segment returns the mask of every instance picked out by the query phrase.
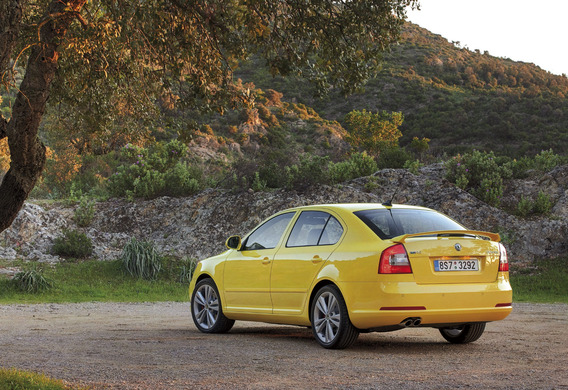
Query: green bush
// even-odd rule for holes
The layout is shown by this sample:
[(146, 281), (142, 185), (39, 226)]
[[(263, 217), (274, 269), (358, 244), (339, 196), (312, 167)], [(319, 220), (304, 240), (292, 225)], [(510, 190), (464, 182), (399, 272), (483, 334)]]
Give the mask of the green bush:
[(539, 192), (533, 206), (533, 212), (538, 215), (549, 215), (553, 205), (551, 200), (549, 196), (545, 193), (543, 191), (539, 191)]
[(412, 174), (416, 175), (419, 173), (419, 169), (424, 165), (419, 161), (421, 160), (407, 160), (404, 165), (404, 168), (409, 170)]
[(522, 217), (526, 217), (530, 214), (531, 214), (533, 207), (533, 202), (528, 198), (523, 195), (517, 205), (516, 212), (516, 214)]
[(152, 242), (139, 241), (135, 238), (132, 238), (123, 249), (121, 256), (121, 260), (123, 268), (127, 273), (136, 278), (150, 280), (155, 280), (157, 277), (162, 265), (162, 260), (160, 255)]
[(65, 257), (80, 258), (86, 258), (92, 254), (92, 240), (83, 233), (76, 230), (63, 229), (63, 236), (55, 237), (53, 248), (53, 252), (57, 255)]
[(361, 177), (371, 175), (378, 170), (377, 164), (373, 158), (369, 156), (365, 151), (361, 153), (355, 153), (347, 160), (336, 163), (329, 163), (329, 174), (330, 182), (335, 184)]
[(557, 166), (562, 164), (564, 158), (554, 153), (552, 149), (548, 150), (544, 150), (537, 154), (534, 159), (535, 163), (535, 168), (540, 171), (547, 172), (551, 170)]
[(264, 180), (260, 179), (260, 177), (259, 172), (255, 172), (255, 175), (251, 186), (252, 190), (257, 192), (261, 191), (265, 191), (267, 188), (267, 182)]
[(499, 163), (493, 152), (482, 152), (475, 150), (471, 153), (467, 153), (463, 155), (458, 155), (446, 162), (446, 178), (461, 188), (466, 190), (492, 206), (499, 206), (504, 190), (504, 180), (512, 177), (512, 172), (508, 165), (503, 163)]
[(305, 188), (305, 187), (316, 184), (324, 184), (328, 183), (328, 171), (329, 157), (325, 156), (323, 157), (309, 154), (305, 154), (300, 157), (300, 162), (292, 165), (285, 168), (286, 188), (291, 189)]
[(187, 161), (183, 161), (187, 153), (187, 147), (181, 142), (175, 140), (167, 143), (158, 143), (147, 149), (130, 145), (126, 145), (122, 150), (121, 157), (124, 161), (110, 177), (108, 181), (108, 191), (112, 196), (134, 198), (140, 197), (148, 199), (160, 196), (185, 196), (194, 194), (201, 189), (202, 173), (200, 169), (190, 165)]
[(74, 213), (74, 219), (78, 226), (82, 227), (86, 227), (90, 225), (94, 217), (94, 212), (95, 212), (94, 208), (95, 202), (84, 197), (82, 197), (79, 204)]
[(44, 291), (49, 289), (53, 287), (53, 283), (44, 277), (42, 269), (38, 268), (35, 264), (30, 269), (16, 273), (11, 282), (17, 290), (24, 292), (31, 293), (35, 293)]
[(549, 215), (553, 205), (551, 200), (549, 196), (543, 191), (539, 191), (539, 192), (535, 200), (533, 201), (523, 195), (517, 206), (516, 210), (516, 214), (522, 217), (526, 217), (530, 215)]

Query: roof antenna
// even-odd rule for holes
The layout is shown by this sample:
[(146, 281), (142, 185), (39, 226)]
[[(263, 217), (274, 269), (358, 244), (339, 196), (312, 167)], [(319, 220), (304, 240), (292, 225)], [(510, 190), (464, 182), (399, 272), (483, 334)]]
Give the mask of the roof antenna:
[(381, 204), (384, 206), (387, 207), (392, 207), (392, 203), (399, 190), (399, 188), (397, 188), (393, 194), (390, 200), (387, 201)]

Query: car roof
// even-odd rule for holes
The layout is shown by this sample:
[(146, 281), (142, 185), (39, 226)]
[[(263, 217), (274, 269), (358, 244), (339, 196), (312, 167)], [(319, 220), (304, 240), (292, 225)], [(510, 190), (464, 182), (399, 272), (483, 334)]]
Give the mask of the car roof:
[(301, 206), (295, 207), (283, 211), (313, 210), (320, 209), (326, 209), (338, 211), (344, 211), (353, 212), (365, 210), (380, 209), (411, 209), (432, 210), (424, 207), (408, 205), (394, 204), (391, 206), (386, 206), (382, 204), (378, 203), (341, 203), (337, 204), (321, 204)]

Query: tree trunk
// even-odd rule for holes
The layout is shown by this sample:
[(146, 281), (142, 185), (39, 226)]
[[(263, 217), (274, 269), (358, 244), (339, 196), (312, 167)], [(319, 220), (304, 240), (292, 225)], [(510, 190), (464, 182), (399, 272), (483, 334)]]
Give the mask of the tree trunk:
[[(46, 161), (45, 148), (38, 137), (38, 130), (45, 108), (49, 93), (50, 86), (56, 72), (58, 60), (58, 46), (72, 22), (81, 10), (87, 0), (53, 0), (50, 4), (40, 25), (40, 41), (32, 47), (29, 57), (24, 78), (19, 88), (19, 92), (12, 110), (12, 117), (8, 122), (0, 123), (0, 138), (4, 127), (4, 133), (8, 138), (11, 160), (10, 169), (6, 174), (0, 187), (0, 232), (8, 228), (16, 217), (40, 176)], [(18, 0), (14, 0), (9, 3), (19, 5)]]

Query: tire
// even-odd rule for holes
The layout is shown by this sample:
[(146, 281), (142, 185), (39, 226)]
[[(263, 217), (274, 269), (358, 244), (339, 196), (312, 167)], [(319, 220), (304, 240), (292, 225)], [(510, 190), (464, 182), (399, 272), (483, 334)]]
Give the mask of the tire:
[(321, 288), (314, 297), (310, 313), (313, 334), (318, 343), (325, 348), (330, 349), (343, 349), (353, 344), (359, 336), (359, 330), (352, 325), (349, 318), (346, 304), (338, 288), (333, 285), (328, 285)]
[(486, 323), (474, 323), (472, 324), (467, 324), (459, 326), (439, 329), (442, 336), (449, 342), (455, 344), (463, 344), (473, 342), (479, 339), (483, 333), (485, 329)]
[(197, 283), (193, 292), (191, 300), (191, 311), (193, 320), (197, 328), (204, 333), (224, 333), (229, 331), (233, 326), (235, 321), (227, 318), (223, 313), (219, 293), (215, 284), (212, 279), (208, 278), (202, 280)]

